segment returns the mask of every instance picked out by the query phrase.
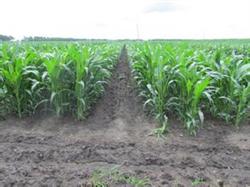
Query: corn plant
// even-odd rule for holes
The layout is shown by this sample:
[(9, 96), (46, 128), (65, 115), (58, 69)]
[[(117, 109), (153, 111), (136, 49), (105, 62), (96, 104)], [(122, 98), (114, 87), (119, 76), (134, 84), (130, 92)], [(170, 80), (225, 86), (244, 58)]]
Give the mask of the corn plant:
[(226, 120), (227, 122), (231, 122), (238, 126), (241, 121), (248, 115), (250, 94), (249, 89), (250, 75), (249, 77), (250, 68), (249, 61), (241, 55), (229, 54), (226, 57), (224, 52), (217, 51), (215, 57), (215, 62), (212, 69), (209, 73), (213, 78), (213, 85), (216, 89), (216, 91), (213, 95), (213, 102), (211, 106), (212, 114)]
[(26, 74), (26, 67), (25, 60), (21, 57), (17, 56), (19, 57), (13, 57), (11, 61), (7, 61), (3, 63), (3, 67), (1, 71), (3, 78), (3, 83), (7, 92), (6, 94), (9, 99), (9, 101), (13, 100), (13, 104), (14, 104), (13, 110), (15, 109), (19, 117), (22, 117), (22, 113), (25, 107), (24, 104), (25, 103), (29, 102), (28, 95), (26, 91), (28, 81), (25, 81), (24, 78)]
[(167, 127), (167, 122), (168, 118), (165, 114), (165, 105), (164, 101), (166, 100), (168, 92), (168, 87), (172, 84), (166, 81), (167, 78), (166, 73), (166, 69), (164, 69), (164, 57), (160, 55), (160, 51), (161, 50), (157, 49), (153, 51), (149, 48), (149, 45), (145, 45), (143, 49), (138, 51), (140, 56), (137, 56), (134, 63), (132, 63), (133, 70), (134, 76), (141, 90), (140, 94), (145, 100), (144, 106), (148, 105), (152, 108), (152, 112), (160, 124), (164, 126), (164, 132)]

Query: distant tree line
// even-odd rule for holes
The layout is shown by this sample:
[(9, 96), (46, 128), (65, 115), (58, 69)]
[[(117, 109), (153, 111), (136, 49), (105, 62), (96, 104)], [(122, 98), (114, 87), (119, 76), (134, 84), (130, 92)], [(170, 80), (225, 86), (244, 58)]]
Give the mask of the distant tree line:
[(0, 33), (0, 41), (9, 41), (14, 40), (14, 37), (5, 35), (1, 35)]
[[(39, 36), (36, 36), (32, 37), (25, 37), (21, 40), (24, 41), (95, 41), (99, 42), (114, 41), (111, 39), (91, 39), (75, 38), (70, 38), (54, 37), (47, 37)], [(119, 42), (128, 41), (141, 41), (143, 40), (124, 39), (120, 39), (118, 40), (114, 40), (117, 41), (121, 41)]]
[[(113, 41), (115, 40), (109, 39), (91, 39), (75, 38), (71, 38), (55, 37), (51, 37), (35, 36), (27, 36), (29, 37), (25, 37), (20, 41), (78, 41), (95, 42), (102, 42)], [(0, 41), (10, 41), (16, 39), (12, 36), (2, 35), (0, 33)], [(116, 39), (115, 41), (121, 41), (119, 42), (130, 41), (141, 41), (143, 40), (133, 39)]]
[(66, 38), (54, 37), (45, 37), (39, 36), (36, 36), (32, 37), (25, 37), (21, 40), (26, 41), (77, 41), (81, 39), (70, 38)]
[[(45, 37), (39, 36), (36, 36), (32, 37), (25, 37), (21, 40), (24, 41), (95, 41), (95, 39), (84, 39), (74, 38), (70, 38), (54, 37)], [(105, 39), (101, 39), (104, 41), (105, 41)], [(99, 39), (98, 41), (100, 41)]]

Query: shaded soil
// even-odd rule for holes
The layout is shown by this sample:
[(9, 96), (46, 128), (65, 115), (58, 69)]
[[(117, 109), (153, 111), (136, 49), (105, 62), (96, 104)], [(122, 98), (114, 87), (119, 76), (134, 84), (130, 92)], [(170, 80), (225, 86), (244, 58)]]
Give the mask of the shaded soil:
[(141, 102), (138, 98), (132, 81), (125, 48), (121, 54), (119, 61), (104, 95), (95, 106), (86, 120), (82, 122), (78, 122), (68, 117), (58, 118), (51, 116), (43, 116), (19, 120), (12, 118), (0, 122), (0, 186), (83, 186), (88, 183), (91, 173), (97, 169), (118, 166), (121, 171), (139, 177), (149, 177), (152, 186), (191, 186), (195, 179), (203, 179), (201, 186), (217, 186), (222, 183), (226, 186), (250, 186), (250, 126), (247, 124), (237, 129), (209, 120), (200, 131), (196, 137), (191, 137), (187, 135), (178, 121), (172, 120), (171, 132), (164, 138), (159, 139), (150, 135), (156, 124), (144, 115)]

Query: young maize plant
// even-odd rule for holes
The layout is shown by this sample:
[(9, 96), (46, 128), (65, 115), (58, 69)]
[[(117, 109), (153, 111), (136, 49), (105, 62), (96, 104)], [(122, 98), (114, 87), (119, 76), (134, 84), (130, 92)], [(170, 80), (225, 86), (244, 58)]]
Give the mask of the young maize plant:
[(87, 111), (85, 94), (86, 94), (84, 81), (83, 81), (88, 70), (87, 64), (90, 57), (89, 55), (90, 55), (88, 50), (87, 48), (79, 49), (77, 46), (72, 46), (69, 51), (69, 58), (73, 60), (75, 71), (75, 87), (74, 91), (76, 102), (76, 115), (77, 119), (84, 119), (85, 115), (86, 115), (85, 112)]
[(3, 50), (3, 58), (1, 66), (2, 86), (5, 95), (3, 101), (9, 111), (17, 113), (19, 117), (22, 117), (23, 113), (28, 113), (32, 107), (33, 103), (32, 92), (31, 93), (32, 82), (38, 75), (38, 71), (36, 71), (35, 67), (30, 64), (30, 59), (23, 50), (19, 53), (16, 51), (19, 49), (14, 46), (13, 47), (10, 55), (7, 51)]
[(66, 99), (66, 96), (70, 90), (70, 89), (67, 84), (64, 83), (68, 80), (64, 77), (66, 76), (68, 72), (66, 71), (70, 71), (66, 64), (65, 59), (64, 53), (54, 52), (56, 53), (51, 53), (47, 56), (45, 57), (44, 64), (46, 68), (46, 70), (43, 74), (44, 78), (45, 77), (47, 76), (46, 81), (46, 87), (47, 87), (50, 94), (49, 102), (50, 102), (52, 108), (54, 108), (57, 116), (61, 116), (65, 112), (66, 108), (69, 104)]
[(166, 107), (164, 101), (166, 100), (168, 92), (168, 86), (172, 86), (166, 82), (167, 79), (164, 67), (164, 57), (160, 55), (160, 48), (152, 51), (147, 43), (146, 45), (141, 47), (137, 48), (138, 56), (136, 56), (132, 65), (134, 77), (137, 82), (140, 89), (140, 96), (144, 97), (145, 101), (144, 106), (149, 106), (152, 110), (151, 112), (153, 113), (157, 120), (163, 127), (163, 131), (167, 131), (167, 125), (168, 119), (164, 112)]

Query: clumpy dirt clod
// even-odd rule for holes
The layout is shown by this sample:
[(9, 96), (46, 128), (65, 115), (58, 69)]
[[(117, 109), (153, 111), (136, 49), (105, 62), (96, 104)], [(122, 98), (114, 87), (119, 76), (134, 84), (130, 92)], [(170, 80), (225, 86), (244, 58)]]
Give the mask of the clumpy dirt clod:
[(23, 119), (10, 118), (0, 122), (0, 186), (83, 186), (88, 183), (93, 171), (102, 168), (111, 168), (116, 166), (123, 172), (142, 178), (146, 177), (150, 179), (151, 186), (221, 186), (222, 182), (224, 186), (250, 186), (250, 125), (243, 126), (238, 130), (211, 120), (207, 121), (196, 137), (191, 137), (185, 134), (181, 124), (175, 120), (171, 121), (170, 133), (163, 139), (158, 139), (153, 136), (149, 136), (156, 124), (145, 116), (142, 110), (142, 105), (137, 95), (132, 79), (128, 62), (126, 49), (124, 48), (105, 93), (90, 113), (89, 117), (84, 121), (78, 122), (69, 117), (59, 118), (52, 116), (45, 116)]

